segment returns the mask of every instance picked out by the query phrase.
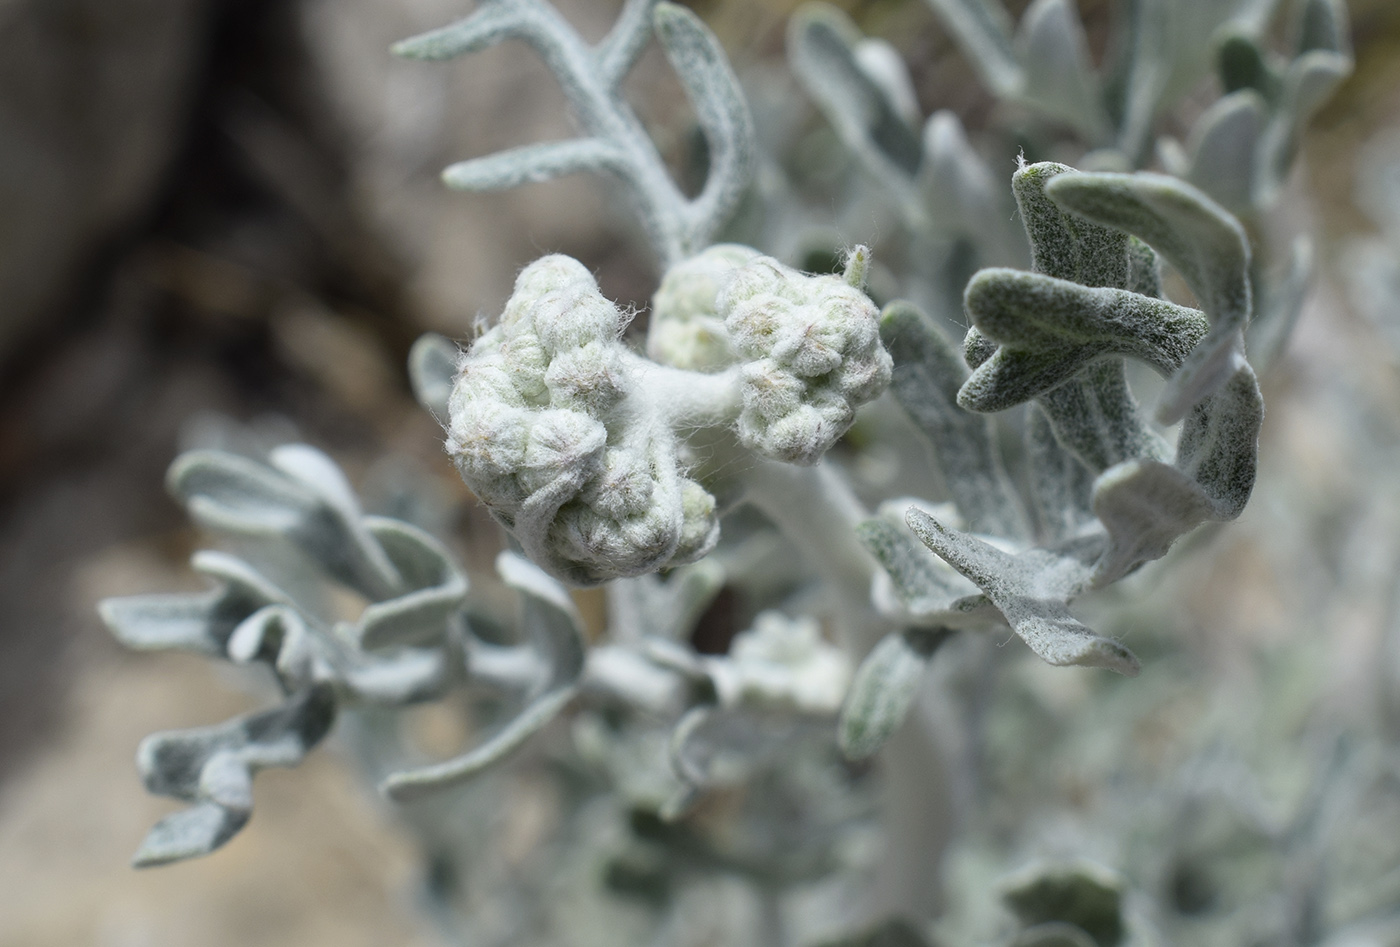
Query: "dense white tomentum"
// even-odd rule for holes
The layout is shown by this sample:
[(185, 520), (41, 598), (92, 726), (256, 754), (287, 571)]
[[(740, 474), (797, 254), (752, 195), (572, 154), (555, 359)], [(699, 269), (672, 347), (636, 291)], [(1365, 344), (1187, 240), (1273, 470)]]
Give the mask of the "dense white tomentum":
[(717, 301), (734, 348), (743, 360), (743, 409), (738, 422), (742, 443), (766, 457), (801, 464), (815, 464), (852, 425), (856, 408), (881, 394), (891, 381), (892, 361), (879, 340), (879, 312), (860, 287), (869, 252), (860, 247), (851, 254), (846, 277), (805, 275), (768, 257), (758, 258), (738, 270), (727, 282)]
[(856, 285), (868, 262), (868, 250), (856, 249), (847, 277), (806, 275), (742, 246), (722, 246), (674, 268), (657, 292), (658, 323), (647, 346), (673, 364), (661, 366), (631, 351), (619, 337), (629, 317), (603, 296), (590, 273), (577, 260), (554, 254), (525, 268), (499, 322), (461, 356), (448, 407), (447, 447), (465, 481), (520, 542), (528, 555), (558, 577), (583, 585), (651, 572), (693, 560), (711, 550), (719, 534), (713, 496), (684, 473), (682, 431), (736, 426), (740, 443), (765, 458), (815, 464), (852, 424), (856, 408), (880, 394), (890, 380), (891, 360), (880, 344), (877, 309)]
[(590, 273), (574, 259), (555, 254), (535, 262), (521, 273), (499, 324), (483, 335), (461, 359), (449, 406), (448, 449), (466, 482), (521, 543), (531, 558), (562, 576), (584, 583), (649, 572), (696, 558), (711, 549), (719, 533), (713, 497), (681, 473), (677, 442), (660, 403), (645, 390), (643, 361), (625, 348), (618, 337), (629, 318), (600, 293)]

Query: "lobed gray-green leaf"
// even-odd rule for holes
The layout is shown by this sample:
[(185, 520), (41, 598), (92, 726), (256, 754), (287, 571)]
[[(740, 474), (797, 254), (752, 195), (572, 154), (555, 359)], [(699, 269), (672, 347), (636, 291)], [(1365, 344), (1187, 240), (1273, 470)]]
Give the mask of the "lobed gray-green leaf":
[(1144, 241), (1184, 277), (1210, 320), (1210, 329), (1169, 381), (1158, 408), (1159, 421), (1171, 424), (1183, 417), (1190, 406), (1219, 387), (1243, 364), (1243, 331), (1251, 315), (1250, 252), (1247, 238), (1239, 222), (1202, 192), (1188, 184), (1166, 176), (1140, 172), (1135, 174), (1085, 173), (1060, 175), (1046, 185), (1045, 193), (1059, 205), (1094, 222), (1121, 230)]
[(154, 866), (206, 854), (223, 845), (246, 824), (252, 813), (252, 777), (261, 768), (294, 765), (327, 734), (335, 718), (335, 700), (329, 688), (317, 685), (295, 694), (281, 707), (240, 717), (217, 726), (154, 734), (143, 740), (138, 752), (138, 764), (148, 791), (194, 803), (193, 807), (163, 818), (148, 834), (132, 861), (138, 867)]
[(436, 644), (441, 642), (450, 617), (460, 609), (468, 589), (468, 583), (445, 548), (430, 535), (402, 521), (383, 517), (365, 517), (365, 525), (403, 578), (408, 591), (396, 597), (373, 603), (366, 607), (355, 627), (353, 637), (361, 648), (369, 650), (391, 646)]
[(1206, 334), (1206, 322), (1198, 311), (1116, 288), (1092, 288), (1062, 279), (1016, 270), (993, 268), (981, 270), (968, 284), (964, 306), (980, 332), (1000, 345), (993, 356), (978, 366), (958, 394), (958, 404), (972, 411), (997, 412), (1023, 402), (1069, 380), (1093, 360), (1112, 355), (1126, 355), (1146, 362), (1166, 375), (1172, 373)]
[(975, 531), (1011, 537), (1028, 537), (1029, 527), (1017, 492), (1006, 472), (991, 420), (966, 411), (957, 402), (958, 392), (969, 374), (958, 352), (931, 319), (911, 303), (897, 301), (887, 305), (881, 314), (880, 328), (881, 340), (894, 361), (890, 391), (931, 442), (936, 463), (964, 521)]
[(1053, 665), (1101, 666), (1134, 677), (1141, 666), (1135, 656), (1120, 643), (1098, 636), (1068, 613), (1067, 602), (1091, 586), (1094, 570), (1091, 559), (1096, 559), (1101, 544), (1093, 541), (1079, 550), (1071, 548), (1059, 551), (1032, 549), (1013, 556), (973, 537), (948, 528), (918, 508), (911, 508), (905, 516), (909, 526), (924, 544), (984, 591), (1012, 628), (1038, 656)]
[(311, 557), (326, 573), (375, 599), (388, 598), (402, 591), (402, 578), (361, 523), (357, 501), (338, 468), (322, 453), (304, 445), (283, 445), (272, 452), (270, 466), (239, 456), (217, 451), (190, 451), (175, 459), (166, 478), (170, 491), (183, 502), (193, 519), (207, 529), (235, 536), (289, 543)]
[(287, 595), (245, 562), (227, 553), (205, 550), (194, 554), (192, 565), (195, 570), (221, 583), (221, 587), (203, 593), (136, 596), (108, 599), (98, 604), (99, 614), (113, 635), (127, 647), (142, 650), (185, 649), (216, 656), (223, 656), (229, 638), (239, 623), (265, 605), (289, 603)]

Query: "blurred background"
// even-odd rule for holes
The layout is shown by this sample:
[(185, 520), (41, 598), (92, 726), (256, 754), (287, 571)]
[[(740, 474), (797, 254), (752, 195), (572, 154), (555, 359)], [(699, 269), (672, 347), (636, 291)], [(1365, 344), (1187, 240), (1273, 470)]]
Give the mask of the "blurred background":
[[(0, 947), (438, 944), (412, 903), (418, 862), (384, 806), (329, 750), (296, 770), (262, 774), (253, 825), (212, 859), (137, 873), (126, 862), (151, 823), (174, 805), (145, 795), (131, 757), (148, 731), (214, 723), (255, 706), (234, 679), (199, 658), (124, 654), (105, 634), (92, 608), (102, 596), (200, 587), (184, 566), (198, 540), (160, 484), (180, 447), (233, 436), (300, 437), (331, 451), (360, 484), (411, 476), (440, 483), (444, 503), (457, 508), (469, 566), (488, 564), (499, 540), (444, 461), (437, 425), (412, 401), (403, 365), (410, 343), (426, 329), (466, 339), (476, 315), (498, 313), (520, 266), (547, 251), (569, 252), (596, 270), (605, 295), (640, 307), (653, 290), (652, 260), (600, 181), (576, 177), (493, 196), (447, 194), (437, 175), (451, 161), (568, 133), (563, 97), (541, 65), (512, 44), (446, 66), (394, 61), (389, 44), (465, 14), (467, 0), (3, 0), (0, 4)], [(1355, 200), (1356, 157), (1379, 132), (1400, 125), (1400, 7), (1391, 0), (1353, 0), (1357, 72), (1314, 123), (1286, 205), (1318, 235), (1321, 272), (1289, 351), (1264, 381), (1268, 406), (1259, 493), (1240, 524), (1220, 534), (1168, 580), (1196, 594), (1161, 617), (1187, 646), (1226, 670), (1252, 648), (1301, 639), (1335, 643), (1317, 669), (1337, 695), (1394, 619), (1400, 520), (1394, 461), (1400, 458), (1400, 355), (1347, 297), (1343, 247), (1377, 228)], [(923, 113), (950, 107), (975, 131), (991, 103), (925, 5), (912, 1), (841, 2), (869, 34), (889, 37), (913, 66)], [(781, 66), (784, 19), (796, 0), (706, 0), (692, 4), (724, 41), (741, 77)], [(653, 49), (626, 87), (665, 152), (691, 132), (679, 87)], [(601, 36), (617, 12), (614, 0), (559, 0), (557, 5), (590, 37)], [(1082, 0), (1091, 31), (1106, 18), (1106, 2)], [(1174, 600), (1148, 582), (1141, 608)], [(791, 109), (812, 111), (795, 91)]]

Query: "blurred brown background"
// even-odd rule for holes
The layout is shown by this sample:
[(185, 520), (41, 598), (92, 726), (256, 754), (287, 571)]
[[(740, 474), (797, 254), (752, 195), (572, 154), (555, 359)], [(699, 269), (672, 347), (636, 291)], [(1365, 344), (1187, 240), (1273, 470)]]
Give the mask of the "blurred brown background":
[[(652, 289), (651, 263), (598, 181), (573, 178), (496, 196), (448, 195), (437, 172), (452, 160), (568, 133), (562, 97), (538, 62), (511, 45), (450, 66), (395, 62), (388, 44), (467, 13), (464, 0), (3, 0), (0, 4), (0, 947), (436, 944), (411, 903), (417, 865), (382, 805), (325, 751), (299, 770), (260, 776), (256, 820), (227, 850), (200, 862), (137, 874), (125, 862), (150, 824), (171, 806), (144, 795), (131, 760), (138, 739), (152, 730), (213, 723), (254, 705), (233, 679), (200, 659), (122, 654), (96, 622), (92, 603), (104, 596), (193, 586), (182, 564), (198, 541), (160, 487), (164, 469), (179, 448), (227, 417), (269, 430), (294, 431), (338, 456), (358, 481), (386, 451), (406, 455), (460, 499), (461, 491), (441, 457), (436, 425), (412, 403), (402, 367), (409, 344), (425, 328), (466, 338), (475, 314), (497, 312), (520, 265), (548, 250), (568, 251), (597, 268), (605, 293), (642, 304)], [(1392, 0), (1355, 0), (1358, 73), (1314, 126), (1298, 188), (1323, 237), (1322, 260), (1343, 235), (1370, 227), (1351, 205), (1351, 156), (1375, 130), (1400, 122), (1400, 11)], [(1365, 487), (1345, 472), (1345, 453), (1319, 453), (1306, 406), (1328, 374), (1368, 343), (1325, 276), (1293, 349), (1272, 383), (1264, 472), (1307, 466), (1317, 485), (1361, 506)], [(922, 3), (846, 2), (870, 31), (890, 35), (914, 63), (925, 111), (952, 106), (974, 124), (987, 101)], [(743, 69), (780, 53), (787, 0), (710, 0), (698, 4)], [(663, 146), (688, 131), (678, 88), (653, 50), (628, 86)], [(1224, 555), (1223, 596), (1255, 595), (1262, 607), (1223, 612), (1226, 622), (1258, 622), (1290, 578)], [(612, 0), (571, 0), (558, 4), (589, 36), (601, 36), (617, 6)], [(1394, 394), (1394, 368), (1370, 357), (1381, 387)], [(1101, 21), (1105, 2), (1080, 4)]]

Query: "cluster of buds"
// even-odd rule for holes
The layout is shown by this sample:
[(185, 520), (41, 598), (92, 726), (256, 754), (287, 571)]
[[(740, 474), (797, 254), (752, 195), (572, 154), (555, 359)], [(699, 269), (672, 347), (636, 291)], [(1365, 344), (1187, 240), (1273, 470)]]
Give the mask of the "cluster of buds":
[(711, 549), (719, 535), (714, 497), (684, 472), (682, 430), (733, 428), (741, 445), (764, 458), (813, 465), (849, 428), (860, 405), (879, 395), (889, 383), (892, 361), (879, 342), (878, 311), (861, 290), (869, 251), (857, 247), (843, 276), (808, 276), (744, 246), (720, 245), (672, 268), (656, 294), (647, 349), (654, 362), (630, 350), (620, 339), (629, 317), (600, 293), (595, 279), (579, 262), (559, 254), (542, 258), (522, 271), (500, 320), (460, 357), (448, 407), (448, 449), (467, 484), (516, 537), (530, 558), (566, 582), (589, 584), (652, 572), (696, 559)]
[(461, 357), (449, 404), (448, 449), (465, 481), (520, 542), (529, 557), (561, 577), (583, 585), (644, 573), (693, 560), (707, 553), (719, 536), (714, 500), (703, 487), (681, 475), (676, 438), (656, 404), (643, 392), (636, 357), (619, 339), (629, 318), (601, 294), (590, 272), (574, 259), (552, 254), (522, 271), (501, 319)]

